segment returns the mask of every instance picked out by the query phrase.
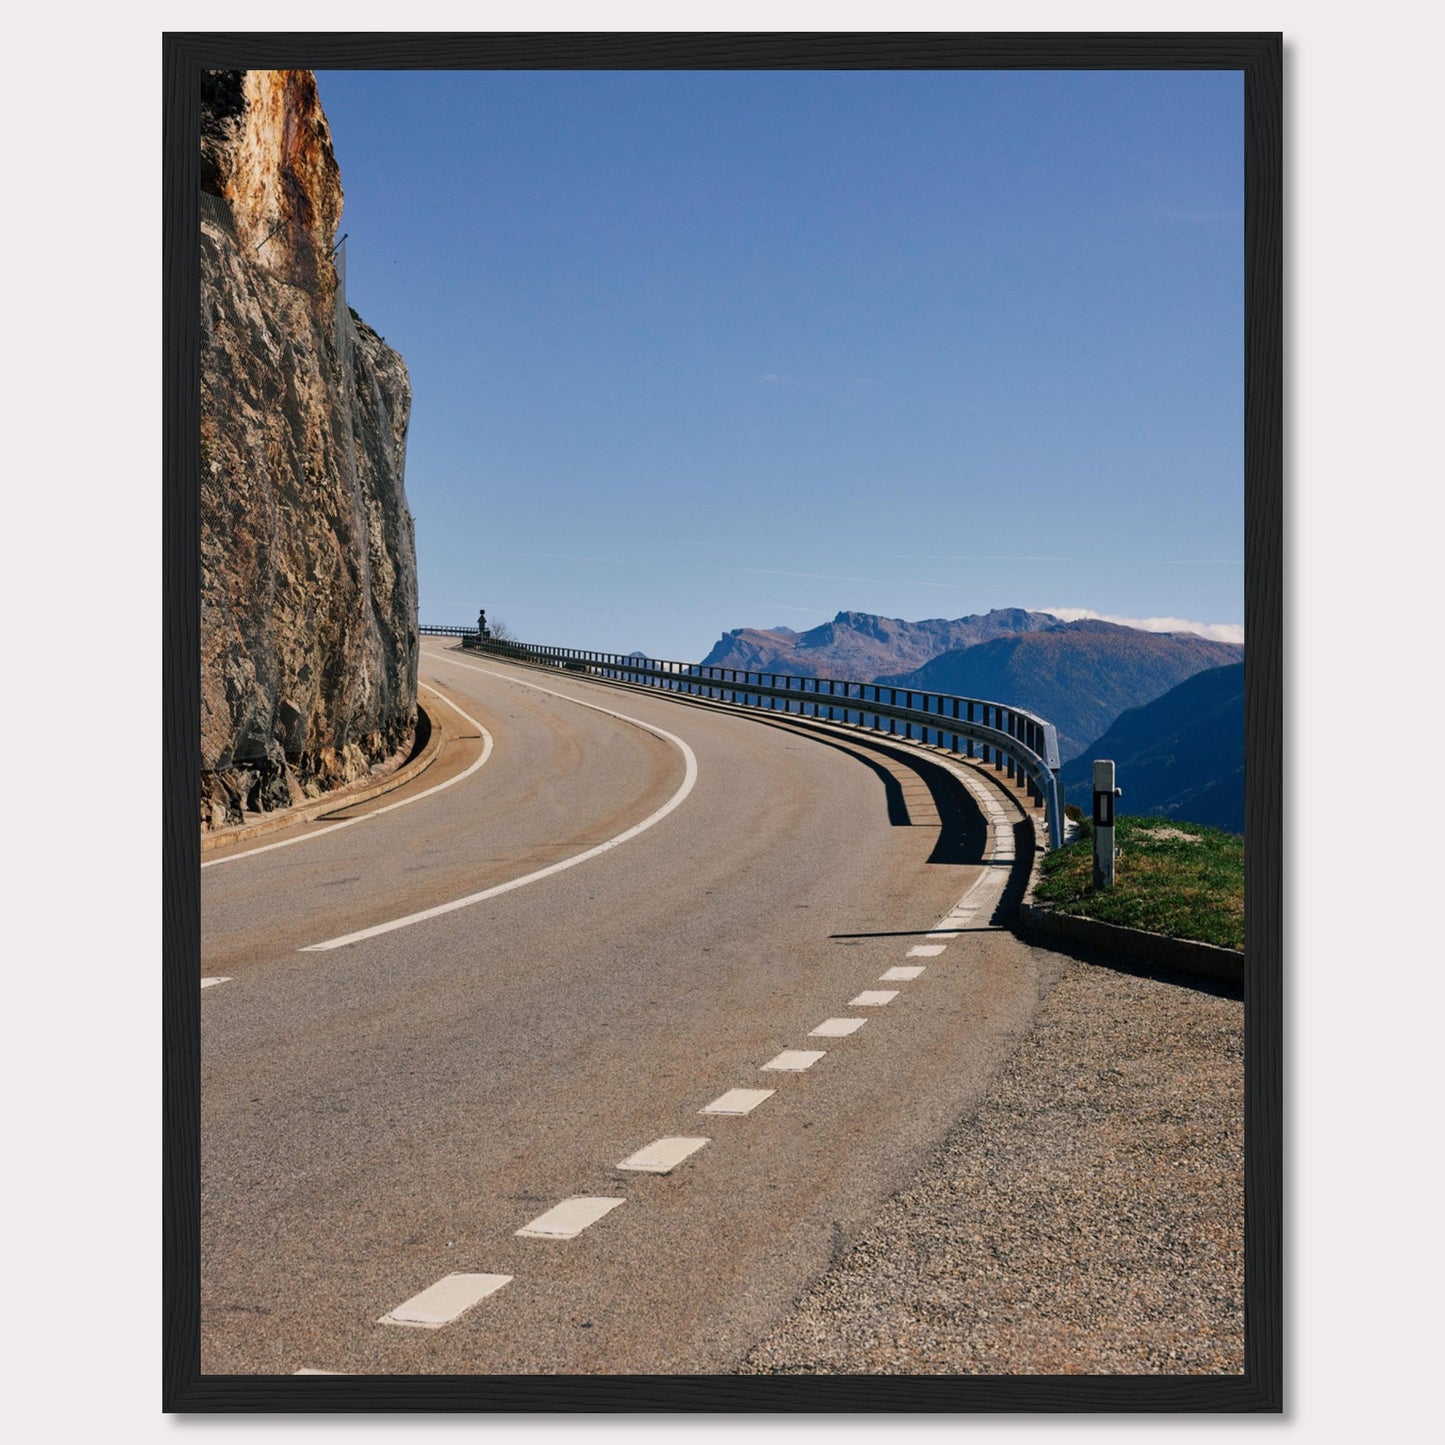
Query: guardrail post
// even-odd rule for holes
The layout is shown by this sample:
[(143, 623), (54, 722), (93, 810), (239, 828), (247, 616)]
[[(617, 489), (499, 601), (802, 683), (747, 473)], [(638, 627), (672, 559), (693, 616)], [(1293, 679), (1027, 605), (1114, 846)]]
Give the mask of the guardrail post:
[(1115, 786), (1115, 763), (1111, 760), (1095, 760), (1092, 765), (1093, 797), (1093, 886), (1097, 889), (1114, 887), (1116, 852), (1114, 837), (1114, 800), (1122, 791)]
[(1046, 813), (1050, 837), (1050, 848), (1056, 850), (1062, 846), (1064, 833), (1064, 794), (1058, 770), (1053, 768), (1049, 773), (1048, 794), (1046, 801)]

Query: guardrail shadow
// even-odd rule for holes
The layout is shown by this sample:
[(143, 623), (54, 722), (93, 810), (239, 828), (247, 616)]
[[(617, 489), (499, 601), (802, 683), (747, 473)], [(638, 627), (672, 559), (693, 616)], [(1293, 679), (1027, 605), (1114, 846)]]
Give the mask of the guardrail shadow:
[(1012, 872), (991, 918), (1000, 927), (1011, 927), (1025, 895), (1032, 870), (1037, 841), (1034, 823), (1025, 817), (1013, 825), (1015, 861)]
[[(987, 865), (1010, 869), (1009, 878), (987, 923), (947, 929), (949, 935), (1011, 931), (1027, 888), (1036, 848), (1036, 835), (1032, 821), (1023, 818), (1013, 826), (1014, 858)], [(937, 924), (931, 921), (916, 929), (859, 933), (855, 932), (829, 935), (830, 940), (838, 941), (901, 937), (921, 938), (938, 934)], [(977, 856), (964, 861), (982, 863), (982, 843)]]
[(950, 865), (981, 863), (987, 838), (987, 824), (962, 783), (943, 767), (925, 757), (912, 757), (905, 751), (895, 752), (865, 737), (854, 739), (835, 738), (812, 729), (789, 726), (780, 720), (759, 716), (754, 720), (796, 736), (801, 732), (813, 741), (843, 752), (868, 767), (879, 777), (884, 790), (890, 826), (901, 827), (921, 826), (912, 819), (902, 785), (892, 771), (867, 753), (879, 754), (910, 769), (926, 785), (939, 820), (937, 838), (926, 863)]

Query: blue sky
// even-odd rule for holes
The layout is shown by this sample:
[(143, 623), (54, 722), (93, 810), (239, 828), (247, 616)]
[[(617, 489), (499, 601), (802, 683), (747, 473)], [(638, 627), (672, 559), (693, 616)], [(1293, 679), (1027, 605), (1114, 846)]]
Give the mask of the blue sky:
[(1094, 72), (371, 72), (318, 75), (345, 188), (349, 302), (406, 358), (415, 391), (406, 486), (416, 518), (423, 622), (469, 622), (480, 604), (526, 640), (694, 659), (733, 626), (814, 626), (846, 608), (919, 620), (1018, 606), (1237, 627), (1242, 621), (1242, 86), (1238, 74)]

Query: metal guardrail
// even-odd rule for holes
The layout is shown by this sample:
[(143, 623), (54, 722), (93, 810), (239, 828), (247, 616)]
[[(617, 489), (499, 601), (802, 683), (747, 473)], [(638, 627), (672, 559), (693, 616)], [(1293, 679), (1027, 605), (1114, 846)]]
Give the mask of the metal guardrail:
[(424, 635), (466, 637), (476, 638), (478, 636), (476, 627), (423, 624), (419, 624), (418, 629), (419, 634)]
[(464, 646), (501, 658), (770, 711), (781, 711), (859, 726), (928, 743), (982, 761), (1023, 782), (1031, 798), (1046, 810), (1051, 849), (1060, 847), (1063, 839), (1065, 798), (1056, 729), (1044, 719), (1023, 710), (996, 702), (878, 684), (737, 669), (481, 638), (475, 628), (422, 627), (430, 635), (462, 636)]

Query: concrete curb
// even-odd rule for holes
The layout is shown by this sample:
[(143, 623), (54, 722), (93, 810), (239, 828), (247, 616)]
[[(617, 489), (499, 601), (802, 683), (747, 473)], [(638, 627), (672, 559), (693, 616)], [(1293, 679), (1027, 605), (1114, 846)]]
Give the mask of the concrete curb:
[(443, 729), (419, 701), (417, 707), (417, 730), (426, 729), (426, 739), (420, 751), (395, 772), (377, 782), (363, 785), (355, 791), (337, 790), (300, 806), (270, 813), (255, 822), (203, 834), (199, 845), (203, 854), (227, 844), (246, 841), (297, 823), (307, 821), (375, 799), (404, 785), (425, 772), (439, 754), (444, 740)]
[[(1059, 939), (1105, 950), (1188, 974), (1242, 984), (1244, 953), (1202, 942), (1171, 937), (1057, 911), (1034, 901), (1044, 855), (1049, 851), (1046, 827), (1035, 819), (1038, 842), (1029, 881), (1018, 911), (1018, 931), (1038, 937)], [(1078, 825), (1066, 822), (1065, 844), (1078, 835)]]
[(1022, 931), (1041, 936), (1059, 938), (1110, 951), (1194, 975), (1242, 984), (1244, 969), (1244, 953), (1197, 941), (1178, 939), (1056, 911), (1027, 901), (1019, 906), (1019, 924)]

